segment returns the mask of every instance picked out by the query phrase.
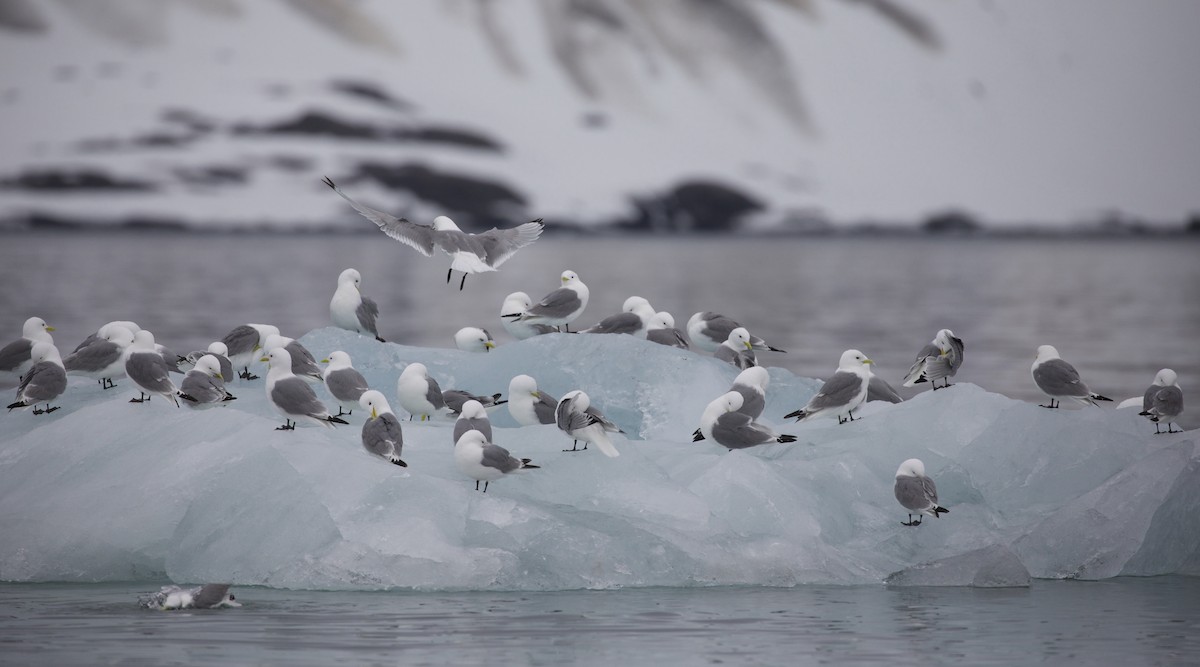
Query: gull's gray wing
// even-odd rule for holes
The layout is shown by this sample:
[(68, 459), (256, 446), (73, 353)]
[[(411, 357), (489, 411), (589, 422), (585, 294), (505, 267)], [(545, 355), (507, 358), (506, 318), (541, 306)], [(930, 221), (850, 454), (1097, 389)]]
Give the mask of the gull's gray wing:
[(427, 390), (426, 399), (433, 405), (435, 410), (446, 407), (446, 403), (444, 399), (444, 395), (437, 381), (431, 377), (427, 376)]
[(180, 357), (161, 344), (156, 344), (156, 350), (163, 358), (169, 372), (184, 374), (183, 370), (179, 368)]
[(67, 379), (65, 371), (55, 363), (47, 361), (43, 361), (34, 365), (26, 374), (18, 391), (18, 396), (29, 402), (42, 402), (51, 400), (62, 394), (67, 388)]
[(10, 343), (0, 350), (0, 371), (14, 372), (17, 367), (31, 359), (32, 341), (24, 337)]
[(484, 435), (486, 440), (490, 442), (492, 437), (492, 428), (489, 419), (485, 418), (465, 419), (460, 417), (455, 423), (453, 430), (453, 439), (455, 443), (467, 432), (471, 430), (478, 430)]
[(472, 400), (478, 400), (480, 398), (463, 390), (456, 389), (452, 389), (441, 392), (441, 397), (445, 406), (452, 412), (456, 414), (460, 413), (465, 402)]
[(102, 339), (97, 332), (88, 335), (72, 352), (73, 353), (77, 352), (95, 342)]
[(904, 401), (891, 385), (878, 376), (873, 376), (869, 379), (866, 401), (881, 401), (893, 403), (899, 403)]
[(276, 382), (271, 393), (271, 399), (278, 407), (286, 413), (296, 415), (304, 415), (318, 418), (328, 415), (327, 409), (318, 399), (312, 387), (299, 377), (287, 377)]
[(712, 430), (713, 439), (718, 443), (730, 449), (741, 449), (775, 441), (775, 435), (763, 426), (755, 423), (749, 416), (739, 412), (728, 412), (719, 416), (713, 425)]
[(356, 309), (356, 316), (359, 323), (364, 329), (374, 335), (378, 336), (376, 321), (379, 311), (376, 302), (365, 297), (361, 297), (360, 305)]
[(401, 426), (396, 417), (390, 413), (384, 413), (374, 418), (368, 418), (362, 428), (362, 444), (367, 451), (375, 455), (387, 458), (400, 456), (403, 446), (403, 438)]
[(1182, 391), (1179, 387), (1173, 386), (1160, 387), (1153, 397), (1151, 409), (1156, 415), (1167, 417), (1175, 417), (1182, 413), (1183, 409), (1183, 396)]
[(357, 401), (365, 391), (369, 390), (368, 384), (364, 377), (354, 368), (349, 367), (328, 372), (325, 383), (331, 395), (340, 401)]
[(559, 429), (569, 433), (581, 429), (598, 421), (594, 415), (579, 411), (575, 407), (577, 400), (573, 397), (561, 400), (556, 407), (556, 423)]
[(388, 236), (415, 249), (426, 257), (431, 257), (434, 249), (434, 231), (432, 227), (416, 224), (402, 218), (397, 218), (378, 210), (360, 204), (345, 194), (330, 179), (326, 178), (322, 181), (332, 189), (362, 215), (375, 224)]
[(606, 317), (594, 326), (581, 330), (580, 333), (604, 334), (632, 334), (642, 328), (643, 323), (640, 317), (633, 313), (624, 312)]
[(293, 341), (284, 346), (291, 356), (291, 369), (293, 373), (298, 376), (308, 376), (317, 379), (322, 379), (322, 371), (311, 352), (297, 341)]
[(145, 388), (160, 392), (168, 392), (172, 390), (173, 386), (168, 374), (169, 370), (162, 356), (156, 352), (135, 352), (129, 356), (126, 362), (126, 372), (130, 379)]
[(461, 252), (473, 254), (481, 260), (485, 260), (486, 253), (481, 242), (474, 235), (458, 230), (448, 230), (438, 231), (434, 230), (434, 244), (449, 255)]
[(1080, 397), (1089, 396), (1090, 392), (1086, 385), (1082, 383), (1079, 374), (1073, 366), (1061, 359), (1052, 359), (1042, 363), (1034, 369), (1032, 374), (1036, 384), (1048, 395), (1055, 396)]
[(522, 467), (521, 461), (511, 456), (510, 452), (506, 449), (500, 446), (486, 442), (483, 447), (481, 464), (485, 467), (493, 468), (505, 473), (509, 473)]
[(556, 423), (555, 412), (558, 402), (553, 396), (539, 389), (539, 396), (535, 400), (533, 404), (535, 415), (541, 424), (552, 424)]
[(725, 316), (712, 312), (705, 311), (701, 316), (703, 327), (700, 331), (704, 335), (708, 337), (718, 344), (725, 342), (728, 338), (731, 331), (740, 326), (737, 322)]
[(592, 418), (594, 422), (600, 424), (605, 431), (624, 433), (618, 426), (604, 415), (593, 405), (586, 410), (586, 414)]
[(921, 512), (937, 505), (937, 499), (936, 488), (932, 480), (926, 477), (906, 476), (896, 477), (894, 489), (895, 496), (902, 506), (915, 512)]
[(231, 361), (224, 355), (209, 352), (208, 354), (212, 354), (218, 361), (220, 366), (222, 378), (224, 382), (232, 382), (235, 376)]
[(751, 349), (742, 351), (732, 349), (725, 345), (720, 345), (714, 353), (714, 357), (721, 360), (734, 365), (741, 370), (752, 367), (757, 365), (756, 357)]
[(581, 301), (578, 295), (574, 290), (567, 288), (559, 288), (549, 294), (538, 303), (533, 306), (518, 320), (536, 316), (550, 318), (559, 318), (567, 316), (579, 308)]
[(647, 339), (656, 343), (683, 349), (688, 349), (689, 345), (686, 339), (678, 328), (666, 328), (665, 329), (649, 330), (647, 333)]
[(743, 403), (741, 408), (737, 412), (748, 416), (753, 419), (759, 417), (762, 413), (765, 407), (765, 395), (755, 387), (750, 387), (746, 385), (735, 383), (730, 389), (740, 394), (743, 398)]
[(839, 371), (827, 380), (816, 395), (811, 399), (805, 408), (806, 412), (819, 409), (838, 408), (849, 404), (854, 397), (861, 391), (864, 379), (854, 373), (843, 371)]
[(105, 339), (97, 339), (92, 343), (68, 355), (62, 362), (67, 371), (95, 372), (102, 370), (120, 359), (123, 351), (119, 346)]
[(195, 403), (214, 403), (224, 400), (227, 394), (221, 381), (201, 371), (193, 370), (187, 373), (179, 388), (183, 393), (196, 399)]
[(248, 325), (243, 324), (236, 327), (227, 334), (221, 341), (227, 347), (229, 356), (236, 356), (252, 352), (260, 342), (260, 336), (258, 331), (254, 328)]
[(483, 233), (476, 235), (485, 252), (485, 262), (493, 268), (497, 268), (520, 249), (531, 244), (538, 239), (544, 228), (543, 222), (539, 219), (508, 229), (502, 230), (495, 228)]
[(195, 608), (205, 609), (213, 607), (219, 604), (223, 601), (232, 584), (207, 584), (199, 588), (198, 592), (193, 597), (193, 604)]
[(1154, 406), (1154, 400), (1157, 392), (1164, 387), (1157, 385), (1151, 385), (1146, 391), (1143, 398), (1143, 412), (1149, 412)]
[(953, 376), (962, 364), (964, 358), (965, 346), (961, 338), (949, 336), (950, 348), (946, 356), (950, 367), (950, 375)]

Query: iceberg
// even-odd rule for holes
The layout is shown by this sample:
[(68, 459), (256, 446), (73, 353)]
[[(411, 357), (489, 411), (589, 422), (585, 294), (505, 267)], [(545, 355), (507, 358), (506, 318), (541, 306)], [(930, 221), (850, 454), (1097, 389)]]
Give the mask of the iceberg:
[(982, 588), (1015, 587), (1030, 587), (1031, 577), (1018, 556), (1005, 546), (993, 545), (966, 553), (916, 565), (888, 576), (886, 583), (890, 586), (966, 586)]
[[(486, 354), (381, 343), (348, 331), (325, 327), (299, 339), (318, 356), (346, 350), (372, 387), (393, 398), (400, 369), (421, 361), (442, 386), (484, 394), (506, 391), (512, 376), (529, 373), (552, 395), (580, 388), (628, 434), (614, 439), (621, 456), (612, 460), (595, 451), (564, 453), (571, 440), (551, 425), (520, 428), (503, 407), (491, 413), (496, 442), (542, 468), (493, 482), (485, 495), (454, 466), (451, 419), (403, 423), (405, 469), (366, 453), (359, 439), (364, 416), (356, 409), (345, 426), (275, 431), (281, 420), (266, 400), (263, 380), (229, 385), (237, 400), (210, 411), (180, 410), (158, 399), (139, 406), (126, 402), (136, 391), (127, 380), (105, 392), (88, 379), (74, 379), (53, 415), (2, 414), (0, 424), (0, 581), (215, 581), (298, 589), (537, 590), (655, 586), (882, 584), (892, 572), (915, 578), (920, 564), (940, 562), (948, 584), (1019, 581), (1022, 570), (1036, 578), (1103, 578), (1121, 575), (1200, 574), (1200, 453), (1193, 433), (1154, 436), (1144, 419), (1127, 410), (1046, 410), (963, 383), (898, 404), (868, 403), (854, 423), (784, 421), (781, 416), (806, 403), (821, 382), (772, 367), (763, 422), (798, 441), (734, 451), (690, 437), (707, 403), (727, 390), (738, 370), (710, 357), (625, 336), (551, 334), (502, 345)], [(906, 515), (891, 493), (898, 462), (920, 457), (951, 513), (912, 529), (899, 525)]]

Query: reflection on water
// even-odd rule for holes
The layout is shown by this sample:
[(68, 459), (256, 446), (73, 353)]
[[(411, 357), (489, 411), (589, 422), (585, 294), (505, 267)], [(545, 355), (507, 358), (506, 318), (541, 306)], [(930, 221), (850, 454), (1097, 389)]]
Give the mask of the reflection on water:
[[(878, 361), (877, 373), (898, 384), (918, 349), (945, 326), (966, 341), (967, 362), (957, 378), (1021, 399), (1041, 399), (1028, 373), (1038, 344), (1054, 344), (1095, 390), (1118, 400), (1143, 393), (1160, 367), (1174, 367), (1184, 387), (1200, 386), (1200, 354), (1194, 344), (1200, 321), (1200, 244), (1190, 239), (997, 239), (869, 238), (709, 239), (550, 237), (523, 250), (494, 274), (469, 277), (464, 292), (445, 282), (446, 257), (430, 259), (379, 235), (343, 236), (58, 233), (5, 236), (0, 249), (0, 338), (15, 339), (26, 316), (37, 313), (59, 328), (58, 341), (72, 346), (107, 320), (131, 318), (176, 350), (199, 349), (241, 322), (271, 322), (293, 337), (328, 324), (328, 303), (341, 270), (352, 265), (364, 274), (364, 293), (381, 303), (380, 331), (387, 339), (415, 345), (453, 347), (452, 333), (466, 324), (488, 327), (502, 344), (509, 341), (497, 318), (501, 301), (510, 291), (527, 291), (535, 300), (556, 287), (562, 269), (575, 269), (591, 287), (592, 300), (579, 323), (585, 326), (619, 310), (626, 297), (636, 294), (673, 313), (681, 327), (695, 310), (727, 313), (788, 354), (761, 354), (761, 361), (813, 377), (831, 373), (842, 350), (855, 346)], [(1200, 425), (1195, 409), (1182, 420), (1189, 427)]]

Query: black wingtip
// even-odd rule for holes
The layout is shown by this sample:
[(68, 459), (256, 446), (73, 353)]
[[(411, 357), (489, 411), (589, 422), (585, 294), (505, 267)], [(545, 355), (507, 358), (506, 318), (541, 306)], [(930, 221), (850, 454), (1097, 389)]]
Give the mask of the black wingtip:
[(227, 393), (224, 399), (221, 400), (225, 401), (228, 401), (237, 400), (237, 397)]
[(921, 377), (914, 381), (914, 384), (927, 383), (925, 382), (929, 382), (923, 374)]
[(197, 399), (185, 393), (181, 392), (177, 395), (181, 399), (195, 403), (199, 401)]
[(408, 464), (402, 460), (398, 459), (396, 460), (391, 462), (395, 465), (402, 467), (408, 467)]
[(797, 418), (801, 418), (805, 415), (804, 410), (796, 410), (784, 416), (784, 419)]
[(1096, 394), (1091, 397), (1095, 400), (1112, 402), (1113, 399)]
[(7, 409), (10, 410), (22, 407), (27, 407), (26, 404), (21, 401), (17, 401), (7, 406)]
[(377, 335), (376, 334), (375, 339), (376, 341), (381, 342), (386, 342), (386, 340)]
[(771, 346), (768, 345), (768, 349), (771, 351), (775, 352), (786, 353), (787, 351), (782, 349)]
[(789, 443), (794, 442), (797, 440), (796, 436), (787, 434), (783, 434), (778, 436), (777, 441), (779, 443)]
[(326, 185), (332, 189), (336, 189), (336, 185), (334, 183), (328, 176), (324, 176), (322, 182)]
[(934, 508), (934, 515), (936, 519), (943, 513), (949, 513), (949, 509), (938, 506)]
[(1148, 416), (1146, 417), (1152, 416), (1152, 413), (1148, 411), (1143, 411), (1138, 413), (1139, 416)]
[(530, 221), (533, 223), (536, 223), (540, 225), (545, 226), (544, 219), (539, 217)]
[[(536, 465), (526, 462), (524, 462), (522, 466), (523, 469), (539, 469), (542, 467), (537, 465)], [(526, 461), (528, 460), (524, 460), (522, 461)]]
[(519, 313), (515, 313), (511, 314), (502, 314), (501, 317), (504, 318), (517, 318), (521, 316), (523, 314)]
[(334, 416), (330, 416), (325, 420), (331, 423), (341, 424), (348, 425), (348, 422), (339, 418)]

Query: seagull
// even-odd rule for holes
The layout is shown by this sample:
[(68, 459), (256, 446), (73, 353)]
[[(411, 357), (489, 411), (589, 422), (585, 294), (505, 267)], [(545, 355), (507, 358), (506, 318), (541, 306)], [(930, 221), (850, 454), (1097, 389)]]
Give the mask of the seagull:
[(530, 459), (517, 459), (506, 449), (491, 443), (479, 430), (468, 430), (456, 442), (454, 449), (455, 461), (458, 468), (464, 475), (476, 480), (476, 490), (479, 491), (479, 482), (484, 481), (483, 493), (486, 493), (489, 482), (508, 474), (541, 468), (532, 464)]
[(539, 389), (535, 379), (528, 375), (516, 375), (510, 382), (508, 394), (508, 410), (515, 421), (522, 426), (527, 426), (556, 423), (555, 412), (558, 400), (551, 395)]
[(234, 595), (227, 593), (232, 584), (207, 584), (202, 586), (190, 588), (184, 588), (177, 586), (164, 586), (157, 592), (139, 599), (139, 603), (142, 607), (161, 610), (195, 609), (205, 609), (229, 607), (241, 607)]
[(108, 324), (100, 329), (97, 336), (91, 336), (73, 352), (62, 361), (68, 374), (80, 375), (96, 379), (104, 390), (115, 387), (113, 379), (124, 374), (125, 370), (124, 351), (133, 343), (134, 335), (130, 330), (119, 324)]
[(107, 327), (121, 326), (129, 330), (131, 335), (142, 328), (134, 322), (130, 321), (113, 321), (107, 323), (95, 332), (86, 337), (83, 341), (76, 346), (72, 353), (76, 352), (93, 342), (103, 337), (100, 332)]
[[(1172, 422), (1183, 410), (1183, 393), (1178, 383), (1177, 374), (1172, 369), (1162, 369), (1157, 373), (1151, 386), (1146, 390), (1143, 400), (1143, 410), (1139, 414), (1148, 418), (1156, 424), (1156, 434), (1183, 432), (1172, 430)], [(1160, 422), (1165, 420), (1168, 424), (1168, 432), (1161, 432), (1159, 427)]]
[(675, 321), (672, 315), (665, 311), (659, 311), (649, 321), (646, 332), (646, 338), (652, 342), (682, 349), (688, 349), (689, 345), (681, 331), (675, 327)]
[[(16, 394), (17, 400), (7, 406), (8, 411), (34, 406), (33, 414), (38, 415), (58, 410), (59, 406), (51, 407), (50, 402), (64, 392), (67, 386), (67, 378), (59, 352), (52, 342), (38, 341), (31, 347), (31, 365), (25, 373)], [(43, 410), (35, 406), (39, 403), (45, 403), (47, 407)]]
[(502, 393), (497, 393), (490, 396), (476, 395), (466, 391), (457, 389), (451, 389), (442, 392), (442, 397), (446, 408), (453, 414), (460, 414), (465, 403), (473, 400), (480, 403), (482, 407), (489, 410), (494, 409), (508, 402), (501, 399)]
[(361, 275), (356, 269), (347, 268), (338, 276), (338, 285), (330, 303), (330, 316), (334, 325), (340, 328), (371, 336), (380, 342), (386, 342), (379, 336), (376, 322), (379, 312), (376, 302), (361, 295)]
[(743, 404), (743, 396), (735, 391), (730, 391), (711, 402), (706, 408), (701, 418), (700, 435), (694, 436), (693, 440), (711, 439), (729, 449), (742, 449), (761, 444), (794, 442), (797, 438), (793, 435), (779, 434), (756, 422), (749, 416), (739, 411)]
[(125, 354), (125, 371), (128, 376), (139, 388), (139, 398), (130, 399), (130, 403), (142, 403), (148, 401), (155, 394), (166, 397), (179, 407), (178, 397), (181, 393), (169, 377), (170, 368), (161, 353), (156, 350), (154, 336), (149, 330), (142, 329), (135, 333), (133, 343), (127, 347)]
[(448, 216), (437, 216), (431, 226), (416, 224), (359, 204), (340, 190), (328, 177), (323, 181), (361, 214), (374, 223), (388, 236), (415, 249), (426, 257), (431, 257), (436, 247), (453, 259), (446, 278), (449, 283), (454, 271), (462, 271), (461, 291), (467, 274), (494, 271), (520, 249), (537, 241), (545, 226), (540, 218), (505, 230), (494, 228), (484, 233), (476, 234), (462, 232)]
[(1093, 392), (1082, 382), (1078, 373), (1072, 365), (1061, 359), (1056, 348), (1050, 345), (1038, 346), (1037, 354), (1031, 369), (1033, 379), (1041, 391), (1050, 397), (1049, 405), (1039, 405), (1046, 408), (1057, 408), (1062, 404), (1054, 399), (1068, 398), (1084, 405), (1097, 405), (1095, 401), (1110, 401), (1113, 400)]
[(543, 324), (533, 324), (517, 320), (518, 316), (525, 314), (532, 305), (530, 297), (524, 292), (513, 292), (506, 297), (500, 309), (501, 322), (508, 333), (518, 340), (523, 340), (539, 335), (556, 332), (559, 330), (554, 326)]
[(750, 334), (744, 327), (737, 327), (730, 331), (725, 342), (715, 350), (714, 357), (731, 364), (740, 369), (744, 369), (758, 365), (755, 356)]
[(370, 388), (363, 375), (352, 366), (351, 358), (346, 352), (337, 350), (321, 361), (328, 365), (323, 374), (323, 381), (329, 392), (339, 404), (339, 413), (335, 416), (340, 417), (344, 414), (349, 415), (354, 408), (359, 406), (362, 395)]
[(221, 365), (219, 361), (214, 355), (206, 354), (198, 359), (194, 368), (187, 373), (181, 385), (181, 396), (188, 407), (200, 409), (210, 408), (227, 401), (236, 400), (225, 388), (221, 375)]
[[(728, 339), (729, 334), (732, 330), (742, 326), (735, 321), (723, 315), (708, 311), (696, 312), (689, 320), (687, 327), (688, 337), (697, 348), (712, 353)], [(784, 352), (786, 351), (773, 347), (757, 336), (751, 336), (750, 341), (754, 350)]]
[(496, 346), (491, 335), (487, 330), (476, 327), (464, 327), (455, 333), (454, 339), (458, 349), (467, 352), (488, 352)]
[(854, 420), (852, 412), (864, 402), (868, 391), (870, 372), (866, 366), (875, 363), (858, 350), (850, 349), (841, 354), (838, 368), (834, 375), (830, 377), (804, 407), (786, 415), (784, 419), (794, 417), (800, 422), (819, 416), (831, 414), (837, 416), (839, 424)]
[(0, 372), (4, 372), (19, 376), (24, 374), (33, 364), (31, 358), (32, 348), (35, 343), (40, 342), (53, 343), (53, 338), (49, 332), (55, 331), (54, 327), (50, 326), (40, 317), (30, 317), (24, 323), (22, 329), (22, 337), (0, 348)]
[[(736, 392), (741, 395), (743, 400), (737, 411), (753, 419), (757, 419), (762, 413), (765, 407), (765, 390), (769, 382), (769, 372), (763, 367), (755, 366), (743, 370), (734, 380), (729, 391)], [(693, 433), (693, 441), (705, 440), (705, 436), (699, 427)]]
[(655, 316), (655, 312), (647, 300), (639, 296), (631, 296), (624, 302), (621, 313), (606, 317), (594, 326), (582, 330), (578, 333), (599, 334), (628, 334), (645, 338), (648, 325), (651, 319)]
[(483, 406), (478, 401), (470, 400), (463, 404), (458, 418), (453, 428), (452, 442), (457, 443), (461, 436), (468, 431), (475, 430), (480, 432), (489, 443), (492, 439), (492, 427)]
[[(925, 476), (925, 465), (917, 458), (905, 460), (896, 471), (894, 493), (900, 504), (910, 511), (907, 522), (901, 522), (901, 525), (914, 527), (921, 525), (921, 513), (940, 518), (940, 513), (948, 513), (949, 510), (939, 506), (936, 486), (933, 480)], [(917, 518), (914, 522), (912, 512), (917, 513)]]
[(400, 459), (403, 447), (403, 438), (401, 426), (382, 393), (375, 390), (368, 390), (359, 398), (359, 405), (370, 411), (370, 417), (363, 423), (362, 434), (362, 444), (369, 453), (383, 458), (398, 466), (407, 467), (406, 463)]
[(868, 369), (869, 373), (870, 372), (866, 402), (877, 401), (893, 403), (893, 404), (903, 402), (903, 399), (892, 386), (880, 377), (876, 375)]
[(292, 365), (291, 369), (293, 374), (307, 381), (317, 384), (323, 382), (323, 371), (310, 351), (293, 338), (283, 336), (273, 333), (266, 336), (261, 346), (264, 355), (277, 348), (282, 348), (288, 351)]
[[(606, 456), (614, 458), (620, 455), (608, 436), (609, 432), (624, 432), (598, 411), (591, 407), (588, 395), (579, 389), (566, 393), (558, 403), (555, 414), (558, 428), (575, 440), (573, 448), (565, 451), (586, 451), (588, 442), (596, 444)], [(584, 450), (577, 450), (577, 440), (585, 440)]]
[(516, 322), (563, 327), (568, 333), (570, 323), (577, 319), (587, 305), (590, 294), (588, 287), (574, 271), (568, 270), (561, 274), (562, 286), (549, 294), (536, 304), (530, 307), (523, 313), (502, 313), (503, 318), (514, 318)]
[[(903, 386), (911, 387), (916, 384), (929, 381), (934, 390), (949, 387), (949, 378), (955, 375), (964, 358), (964, 345), (962, 340), (954, 336), (950, 329), (940, 329), (930, 343), (920, 350), (913, 365), (903, 381)], [(943, 380), (943, 387), (938, 387), (936, 382), (939, 378)]]
[(430, 377), (424, 364), (418, 363), (410, 363), (402, 372), (397, 381), (397, 397), (401, 406), (410, 413), (410, 422), (414, 416), (420, 416), (420, 420), (424, 421), (445, 408), (445, 403), (442, 392), (437, 381)]
[(235, 377), (233, 370), (233, 366), (228, 356), (228, 349), (224, 342), (219, 341), (215, 341), (209, 344), (205, 351), (194, 351), (184, 356), (183, 360), (194, 365), (201, 357), (207, 354), (215, 357), (218, 361), (221, 368), (221, 378), (225, 383), (229, 383), (233, 381)]
[(302, 420), (330, 427), (334, 424), (348, 424), (348, 422), (330, 414), (322, 402), (317, 398), (314, 390), (306, 381), (294, 375), (291, 370), (292, 362), (289, 352), (282, 346), (269, 351), (261, 360), (269, 363), (266, 385), (266, 395), (277, 411), (285, 417), (285, 424), (274, 430), (294, 430), (297, 423)]
[(262, 356), (259, 353), (267, 336), (280, 333), (278, 328), (270, 325), (252, 324), (242, 324), (233, 329), (220, 341), (227, 346), (227, 354), (233, 366), (243, 366), (243, 370), (237, 374), (239, 378), (249, 380), (257, 379), (260, 377), (249, 372), (248, 363)]

